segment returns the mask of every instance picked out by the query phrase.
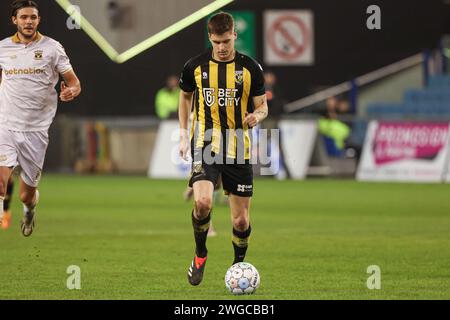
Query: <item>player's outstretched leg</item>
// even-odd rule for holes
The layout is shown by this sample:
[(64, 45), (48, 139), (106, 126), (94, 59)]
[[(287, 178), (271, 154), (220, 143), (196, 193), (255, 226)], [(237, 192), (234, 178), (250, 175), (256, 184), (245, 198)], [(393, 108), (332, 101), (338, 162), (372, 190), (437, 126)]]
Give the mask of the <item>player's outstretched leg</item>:
[(192, 222), (194, 230), (194, 234), (196, 245), (196, 252), (188, 271), (188, 280), (190, 284), (195, 286), (200, 284), (203, 278), (203, 276), (207, 258), (206, 240), (209, 228), (210, 222), (210, 214), (205, 218), (199, 221), (192, 213)]
[(196, 247), (194, 258), (188, 270), (188, 280), (190, 284), (195, 286), (200, 284), (203, 278), (204, 271), (208, 252), (206, 245), (208, 231), (210, 226), (212, 205), (213, 184), (209, 181), (198, 181), (193, 184), (194, 194), (194, 204), (195, 208), (192, 212), (192, 222)]
[(21, 223), (21, 228), (22, 234), (26, 237), (30, 236), (34, 230), (36, 217), (36, 205), (38, 204), (39, 198), (39, 193), (36, 189), (34, 198), (30, 205), (23, 204), (24, 212), (24, 214)]

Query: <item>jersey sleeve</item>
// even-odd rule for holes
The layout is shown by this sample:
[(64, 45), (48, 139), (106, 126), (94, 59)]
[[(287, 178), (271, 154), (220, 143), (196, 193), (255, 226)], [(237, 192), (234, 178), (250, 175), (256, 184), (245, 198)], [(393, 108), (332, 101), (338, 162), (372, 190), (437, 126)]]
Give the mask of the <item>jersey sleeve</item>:
[(63, 47), (60, 43), (57, 43), (56, 48), (56, 54), (55, 67), (56, 71), (60, 74), (64, 74), (66, 72), (71, 70), (72, 68), (69, 57), (67, 55), (64, 48)]
[(253, 60), (252, 61), (252, 79), (251, 90), (250, 94), (252, 97), (257, 96), (261, 96), (265, 94), (266, 93), (264, 75), (262, 66), (257, 62)]
[[(3, 55), (0, 55), (0, 70), (1, 70), (5, 69), (3, 67)], [(4, 50), (2, 44), (2, 42), (0, 42), (0, 51), (3, 51)], [(0, 74), (0, 79), (1, 77), (1, 72)]]
[(195, 91), (196, 85), (194, 77), (194, 69), (191, 62), (189, 60), (185, 65), (183, 69), (182, 73), (180, 77), (179, 85), (182, 90), (186, 92), (191, 92)]

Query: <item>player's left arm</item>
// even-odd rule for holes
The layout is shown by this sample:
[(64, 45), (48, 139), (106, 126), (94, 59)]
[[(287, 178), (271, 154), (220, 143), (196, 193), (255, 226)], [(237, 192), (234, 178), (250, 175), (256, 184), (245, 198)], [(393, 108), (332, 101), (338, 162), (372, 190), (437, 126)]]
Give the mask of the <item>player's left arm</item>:
[(60, 98), (62, 101), (67, 102), (74, 100), (81, 92), (81, 86), (80, 82), (78, 78), (73, 70), (70, 70), (60, 75), (63, 77), (63, 81), (61, 83), (61, 87)]
[(250, 58), (249, 62), (248, 67), (251, 73), (251, 86), (250, 95), (252, 98), (254, 108), (252, 113), (246, 113), (243, 124), (251, 128), (254, 127), (263, 121), (268, 115), (268, 106), (265, 87), (265, 83), (264, 78), (263, 69), (260, 64)]
[(244, 120), (244, 124), (246, 124), (250, 127), (254, 127), (258, 124), (262, 122), (268, 115), (268, 107), (266, 94), (262, 95), (253, 97), (253, 101), (255, 109), (253, 113), (251, 113), (247, 114)]

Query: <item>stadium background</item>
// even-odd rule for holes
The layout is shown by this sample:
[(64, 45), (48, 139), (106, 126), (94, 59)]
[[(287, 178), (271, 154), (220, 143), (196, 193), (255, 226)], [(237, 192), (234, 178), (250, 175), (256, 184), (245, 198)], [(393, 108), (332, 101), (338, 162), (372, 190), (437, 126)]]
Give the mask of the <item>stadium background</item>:
[[(316, 64), (310, 67), (284, 67), (270, 68), (279, 75), (280, 84), (290, 102), (312, 92), (317, 86), (330, 86), (377, 69), (426, 49), (434, 48), (438, 45), (441, 35), (450, 28), (447, 8), (442, 1), (429, 1), (425, 6), (423, 1), (381, 1), (383, 17), (381, 30), (372, 32), (365, 27), (368, 15), (365, 13), (368, 6), (378, 2), (353, 0), (337, 5), (330, 1), (293, 1), (285, 0), (273, 1), (265, 0), (259, 1), (241, 0), (227, 5), (226, 10), (250, 10), (256, 14), (256, 28), (257, 60), (262, 61), (263, 50), (262, 31), (262, 14), (265, 9), (310, 9), (314, 11), (315, 19), (315, 28)], [(182, 31), (125, 63), (118, 65), (110, 61), (104, 54), (82, 30), (67, 30), (66, 25), (67, 15), (55, 1), (41, 1), (43, 19), (41, 29), (43, 33), (60, 40), (71, 55), (71, 59), (84, 83), (83, 95), (69, 108), (60, 108), (58, 112), (87, 116), (108, 115), (154, 115), (153, 96), (162, 85), (169, 74), (179, 74), (186, 60), (204, 49), (205, 21), (199, 21)], [(14, 31), (9, 21), (9, 1), (2, 1), (0, 5), (2, 16), (0, 28), (4, 37)], [(99, 5), (99, 15), (103, 7)]]
[[(222, 249), (230, 244), (228, 207), (219, 205), (213, 217), (220, 236), (209, 241), (212, 257), (207, 276), (211, 278), (199, 291), (186, 286), (185, 272), (191, 253), (192, 236), (188, 216), (191, 205), (182, 201), (183, 180), (153, 180), (146, 177), (160, 122), (154, 115), (154, 96), (169, 74), (179, 73), (187, 59), (205, 49), (205, 23), (203, 19), (122, 64), (111, 61), (83, 30), (68, 30), (66, 26), (68, 16), (55, 1), (41, 0), (40, 4), (43, 19), (40, 30), (63, 43), (82, 82), (83, 93), (75, 102), (59, 107), (56, 120), (51, 130), (51, 140), (46, 161), (42, 190), (43, 198), (37, 231), (31, 239), (21, 239), (18, 230), (20, 208), (16, 194), (13, 209), (15, 226), (0, 235), (0, 242), (8, 245), (0, 252), (1, 281), (0, 298), (100, 299), (104, 298), (173, 299), (228, 299), (222, 283), (231, 250)], [(448, 201), (449, 184), (366, 183), (353, 181), (358, 159), (351, 159), (352, 168), (339, 175), (319, 174), (329, 179), (313, 179), (311, 174), (306, 181), (280, 181), (270, 178), (258, 180), (254, 207), (255, 231), (249, 257), (262, 273), (263, 284), (256, 298), (281, 299), (396, 299), (449, 298), (449, 261), (450, 201)], [(308, 9), (314, 13), (315, 61), (312, 66), (270, 67), (278, 76), (279, 84), (290, 103), (322, 88), (337, 85), (417, 54), (435, 54), (441, 45), (443, 36), (450, 33), (450, 6), (443, 1), (346, 1), (337, 5), (334, 1), (240, 0), (225, 6), (225, 10), (250, 11), (255, 14), (256, 59), (263, 62), (263, 12), (272, 9)], [(78, 292), (65, 289), (66, 267), (72, 264), (79, 265), (83, 271), (83, 289)], [(368, 290), (366, 268), (373, 264), (380, 265), (383, 273), (383, 290)], [(382, 30), (366, 29), (367, 7), (374, 3), (382, 9)], [(1, 1), (0, 33), (3, 38), (15, 32), (9, 21), (9, 1)], [(365, 103), (349, 118), (366, 123), (384, 116), (358, 111), (369, 108)], [(113, 166), (80, 165), (80, 158), (92, 161), (116, 161)], [(303, 120), (317, 117), (304, 112), (285, 114), (285, 118)], [(450, 113), (431, 117), (420, 115), (415, 120), (450, 120)], [(32, 279), (25, 279), (15, 273), (30, 267), (36, 272)], [(344, 168), (347, 158), (330, 156), (337, 168)], [(430, 74), (422, 74), (423, 65), (419, 65), (421, 86)], [(431, 72), (445, 72), (446, 60), (441, 67)], [(89, 134), (96, 142), (94, 147), (89, 142)], [(129, 6), (133, 1), (118, 1)]]

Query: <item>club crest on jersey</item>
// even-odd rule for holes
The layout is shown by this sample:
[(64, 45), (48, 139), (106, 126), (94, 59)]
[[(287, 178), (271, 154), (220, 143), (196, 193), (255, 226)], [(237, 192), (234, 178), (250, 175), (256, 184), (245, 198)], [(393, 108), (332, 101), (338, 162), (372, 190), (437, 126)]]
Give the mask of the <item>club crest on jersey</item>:
[(38, 50), (34, 52), (35, 56), (35, 60), (42, 60), (43, 56), (43, 52), (42, 50)]
[(211, 107), (215, 102), (215, 92), (214, 88), (203, 88), (203, 93), (205, 104), (209, 107)]
[(242, 85), (243, 81), (243, 71), (235, 71), (235, 81), (238, 85)]

